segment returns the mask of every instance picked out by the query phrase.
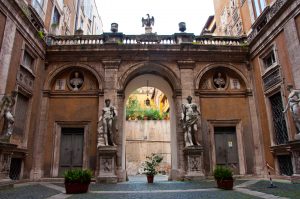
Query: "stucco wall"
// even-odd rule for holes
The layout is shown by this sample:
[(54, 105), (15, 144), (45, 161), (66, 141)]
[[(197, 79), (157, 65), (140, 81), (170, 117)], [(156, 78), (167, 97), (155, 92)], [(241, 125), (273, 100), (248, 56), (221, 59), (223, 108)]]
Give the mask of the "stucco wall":
[(161, 171), (169, 172), (171, 167), (171, 154), (170, 131), (170, 121), (168, 120), (154, 121), (156, 120), (147, 120), (143, 121), (125, 121), (126, 137), (126, 163), (127, 171), (128, 175), (134, 175), (143, 170), (140, 169), (142, 164), (146, 159), (146, 155), (147, 157), (153, 153), (161, 154), (164, 158), (160, 168)]

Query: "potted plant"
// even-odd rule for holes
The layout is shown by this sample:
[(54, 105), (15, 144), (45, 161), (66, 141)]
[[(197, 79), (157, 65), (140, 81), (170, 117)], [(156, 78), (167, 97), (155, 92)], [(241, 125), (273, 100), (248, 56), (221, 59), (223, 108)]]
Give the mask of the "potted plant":
[(144, 172), (142, 173), (146, 174), (148, 183), (153, 183), (154, 177), (157, 173), (156, 167), (162, 162), (163, 158), (162, 156), (153, 153), (151, 156), (147, 156), (146, 159), (146, 160), (143, 165), (144, 169)]
[(233, 177), (233, 173), (231, 169), (227, 167), (223, 166), (217, 166), (214, 170), (213, 174), (215, 179), (217, 182), (218, 188), (221, 188), (227, 190), (232, 190), (233, 188), (233, 184), (234, 180)]
[(82, 193), (86, 193), (88, 190), (89, 185), (91, 181), (92, 173), (90, 170), (74, 169), (73, 169), (66, 171), (64, 174), (64, 180), (66, 192), (68, 194)]

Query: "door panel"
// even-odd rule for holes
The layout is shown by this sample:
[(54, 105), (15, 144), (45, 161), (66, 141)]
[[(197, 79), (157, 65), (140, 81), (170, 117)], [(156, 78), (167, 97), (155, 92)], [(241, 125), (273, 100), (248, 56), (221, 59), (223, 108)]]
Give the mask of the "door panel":
[(216, 164), (219, 165), (225, 165), (231, 167), (233, 171), (235, 174), (239, 174), (239, 163), (238, 154), (237, 143), (235, 127), (215, 127), (215, 142), (216, 160)]
[(84, 129), (82, 128), (62, 128), (61, 135), (60, 159), (60, 163), (59, 176), (63, 175), (64, 171), (73, 168), (82, 168), (83, 162), (83, 149)]
[(83, 134), (73, 134), (72, 137), (73, 144), (72, 151), (73, 149), (72, 158), (72, 166), (77, 167), (78, 167), (82, 166), (83, 160)]

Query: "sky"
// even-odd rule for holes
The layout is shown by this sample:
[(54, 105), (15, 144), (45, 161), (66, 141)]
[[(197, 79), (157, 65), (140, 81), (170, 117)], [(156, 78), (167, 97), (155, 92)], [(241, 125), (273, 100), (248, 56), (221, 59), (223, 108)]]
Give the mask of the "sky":
[(179, 31), (178, 24), (180, 22), (185, 22), (187, 30), (184, 32), (190, 33), (194, 33), (195, 35), (199, 35), (209, 16), (214, 14), (213, 0), (95, 0), (103, 23), (103, 28), (104, 32), (110, 32), (110, 24), (114, 22), (119, 24), (119, 31), (127, 35), (134, 34), (144, 34), (145, 30), (141, 21), (142, 17), (146, 18), (146, 14), (150, 14), (150, 17), (154, 17), (155, 21), (152, 32), (161, 35), (168, 35), (180, 32)]

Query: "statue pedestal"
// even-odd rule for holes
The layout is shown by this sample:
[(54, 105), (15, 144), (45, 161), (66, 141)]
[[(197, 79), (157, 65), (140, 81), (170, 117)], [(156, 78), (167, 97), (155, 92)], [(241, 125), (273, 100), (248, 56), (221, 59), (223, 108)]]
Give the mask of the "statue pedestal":
[(191, 146), (189, 147), (185, 147), (184, 150), (183, 149), (186, 159), (187, 162), (186, 167), (186, 172), (185, 179), (192, 180), (200, 180), (205, 178), (203, 170), (203, 147), (201, 146)]
[(292, 183), (300, 183), (300, 140), (297, 140), (289, 142), (291, 151), (292, 152), (294, 173), (291, 178)]
[(116, 159), (117, 147), (115, 146), (100, 146), (98, 149), (98, 157), (99, 171), (98, 176), (96, 180), (97, 183), (117, 183), (118, 179), (116, 175)]
[(6, 142), (0, 142), (0, 189), (10, 187), (12, 187), (14, 183), (9, 177), (10, 169), (10, 165), (13, 152), (14, 151), (17, 149), (17, 145), (8, 143)]

